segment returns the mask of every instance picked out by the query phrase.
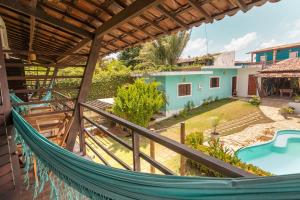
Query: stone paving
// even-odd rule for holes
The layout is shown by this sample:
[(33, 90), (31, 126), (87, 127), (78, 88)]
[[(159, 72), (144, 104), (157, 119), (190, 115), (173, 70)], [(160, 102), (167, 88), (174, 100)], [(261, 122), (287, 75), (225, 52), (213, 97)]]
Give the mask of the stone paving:
[(240, 132), (229, 135), (228, 136), (220, 137), (221, 142), (223, 142), (225, 146), (234, 151), (238, 150), (239, 148), (268, 141), (272, 139), (275, 132), (279, 130), (289, 129), (298, 130), (300, 129), (300, 119), (295, 117), (290, 117), (287, 119), (283, 118), (279, 113), (280, 107), (287, 104), (289, 100), (273, 99), (263, 99), (262, 105), (260, 106), (260, 110), (268, 117), (275, 122), (259, 124), (251, 125), (247, 128)]
[[(258, 111), (244, 116), (238, 119), (233, 120), (222, 123), (217, 127), (217, 132), (222, 135), (223, 134), (225, 133), (244, 126), (252, 124), (259, 120), (263, 119), (264, 117), (262, 113)], [(212, 131), (212, 129), (208, 129), (204, 131), (204, 134), (207, 135), (211, 133)]]

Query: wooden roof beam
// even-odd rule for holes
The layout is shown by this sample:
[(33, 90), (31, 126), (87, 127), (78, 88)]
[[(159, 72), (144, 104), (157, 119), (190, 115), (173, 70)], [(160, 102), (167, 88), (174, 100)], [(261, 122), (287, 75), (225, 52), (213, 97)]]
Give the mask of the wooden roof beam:
[(206, 12), (196, 0), (188, 0), (189, 4), (201, 13), (201, 15), (203, 15), (206, 19), (207, 21), (211, 23), (213, 22), (213, 18)]
[(188, 25), (187, 25), (181, 20), (173, 13), (169, 11), (164, 7), (161, 5), (156, 6), (157, 9), (165, 15), (171, 19), (177, 24), (183, 28), (188, 29), (189, 29)]
[[(96, 30), (95, 35), (98, 38), (108, 33), (115, 28), (120, 25), (139, 15), (149, 8), (157, 5), (163, 1), (161, 0), (139, 0), (134, 2), (114, 16), (109, 20), (102, 25)], [(74, 53), (72, 52), (77, 51), (83, 48), (92, 40), (88, 39), (87, 39), (82, 41), (77, 45), (73, 48), (68, 51), (70, 53)], [(66, 57), (61, 57), (57, 59), (58, 64), (59, 63), (66, 59)]]
[(127, 22), (129, 25), (135, 29), (144, 33), (149, 37), (153, 39), (155, 39), (155, 37), (147, 31), (141, 27), (138, 26), (130, 22)]
[(22, 4), (17, 0), (0, 0), (0, 5), (4, 7), (9, 8), (13, 10), (24, 14), (28, 16), (33, 16), (37, 19), (57, 27), (65, 30), (69, 32), (89, 39), (93, 38), (93, 34), (88, 31), (82, 29), (58, 19), (50, 16), (46, 13), (38, 6), (40, 4), (37, 4), (37, 8), (33, 8), (25, 6)]
[(240, 7), (243, 12), (247, 12), (248, 11), (248, 7), (244, 1), (242, 0), (236, 0), (236, 4)]
[(143, 15), (138, 16), (143, 20), (148, 23), (156, 29), (166, 34), (170, 33), (169, 32), (161, 27), (153, 21), (149, 19), (145, 16)]
[[(35, 30), (36, 19), (35, 16), (30, 16), (30, 33), (29, 40), (28, 51), (32, 51), (33, 50), (32, 47), (34, 38)], [(37, 4), (37, 0), (33, 0), (30, 2), (30, 6), (34, 9), (35, 9)], [(28, 60), (30, 60), (30, 52), (28, 55)]]

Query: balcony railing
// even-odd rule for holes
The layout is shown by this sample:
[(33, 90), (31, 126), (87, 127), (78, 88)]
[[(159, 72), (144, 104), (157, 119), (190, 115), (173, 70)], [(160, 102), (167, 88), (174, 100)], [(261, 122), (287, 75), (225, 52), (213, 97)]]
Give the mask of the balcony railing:
[[(174, 172), (166, 167), (150, 156), (140, 151), (140, 137), (144, 137), (148, 139), (153, 143), (154, 142), (167, 148), (189, 159), (193, 160), (206, 166), (207, 167), (228, 177), (253, 177), (254, 175), (220, 160), (190, 148), (185, 145), (163, 136), (159, 134), (118, 117), (112, 114), (85, 103), (80, 103), (80, 109), (93, 112), (105, 119), (126, 128), (131, 133), (132, 143), (130, 144), (126, 141), (112, 132), (102, 123), (95, 119), (91, 119), (84, 114), (81, 117), (82, 121), (81, 124), (82, 130), (80, 134), (80, 140), (81, 148), (84, 152), (86, 147), (92, 150), (97, 157), (106, 165), (110, 166), (109, 162), (94, 148), (90, 144), (86, 142), (86, 139), (90, 139), (100, 148), (125, 169), (137, 171), (141, 171), (141, 164), (140, 160), (141, 158), (147, 162), (153, 167), (165, 174), (170, 175), (176, 174)], [(107, 147), (97, 140), (89, 130), (83, 124), (89, 124), (95, 127), (103, 134), (104, 134), (124, 147), (132, 152), (133, 160), (133, 168), (121, 159), (112, 153)]]

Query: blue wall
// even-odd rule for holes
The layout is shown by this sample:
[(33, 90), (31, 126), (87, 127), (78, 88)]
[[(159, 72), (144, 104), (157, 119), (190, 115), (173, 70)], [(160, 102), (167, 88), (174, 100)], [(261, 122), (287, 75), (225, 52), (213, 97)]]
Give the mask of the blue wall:
[[(162, 85), (161, 90), (165, 91), (168, 103), (166, 106), (166, 111), (177, 111), (182, 110), (189, 101), (193, 101), (196, 106), (200, 106), (203, 102), (203, 100), (209, 97), (216, 98), (216, 97), (220, 98), (224, 98), (231, 97), (232, 93), (232, 77), (237, 75), (237, 69), (208, 69), (205, 71), (213, 71), (213, 74), (184, 75), (168, 76), (162, 76), (164, 77), (158, 76), (154, 77), (155, 81), (160, 81)], [(179, 83), (192, 83), (192, 96), (178, 96), (178, 87), (177, 89)], [(219, 75), (220, 79), (220, 88), (210, 88), (210, 77)], [(201, 90), (199, 87), (200, 84)]]
[[(288, 59), (289, 57), (289, 52), (296, 52), (297, 50), (298, 54), (299, 57), (300, 53), (300, 47), (293, 47), (295, 48), (290, 48), (277, 50), (277, 53), (276, 60), (280, 61), (281, 60)], [(260, 61), (260, 56), (267, 56), (267, 61), (272, 61), (273, 59), (273, 50), (269, 51), (256, 53), (256, 62), (260, 62), (261, 60)]]

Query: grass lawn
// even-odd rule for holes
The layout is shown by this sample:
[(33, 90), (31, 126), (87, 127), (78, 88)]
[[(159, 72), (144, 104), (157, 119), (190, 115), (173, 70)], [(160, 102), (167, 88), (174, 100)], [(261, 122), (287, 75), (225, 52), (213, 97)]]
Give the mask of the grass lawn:
[[(221, 119), (220, 126), (228, 121), (240, 119), (242, 117), (250, 114), (256, 112), (260, 112), (262, 116), (261, 120), (254, 122), (257, 123), (263, 123), (270, 122), (270, 119), (266, 118), (261, 112), (258, 107), (252, 105), (244, 101), (228, 99), (224, 99), (213, 103), (196, 108), (189, 112), (186, 117), (177, 116), (179, 117), (172, 117), (155, 124), (153, 127), (157, 130), (164, 130), (160, 133), (179, 142), (180, 134), (179, 130), (180, 122), (185, 122), (186, 130), (186, 134), (188, 134), (197, 131), (204, 131), (208, 129), (212, 128), (211, 123), (213, 117), (220, 117)], [(239, 127), (223, 134), (226, 135), (241, 131), (246, 127)], [(207, 134), (206, 137), (210, 137)]]
[[(211, 128), (211, 118), (217, 116), (221, 117), (221, 124), (233, 120), (237, 119), (255, 112), (260, 112), (259, 108), (243, 101), (226, 99), (227, 100), (222, 100), (193, 109), (186, 117), (174, 117), (161, 121), (153, 126), (156, 130), (165, 129), (159, 133), (178, 142), (180, 139), (180, 122), (186, 121), (186, 135), (195, 131), (203, 131)], [(179, 170), (179, 155), (176, 153), (158, 144), (155, 145), (156, 160), (177, 173)], [(132, 166), (132, 152), (123, 147), (108, 137), (101, 138), (97, 135), (97, 139), (119, 158), (123, 160), (126, 163)], [(122, 167), (117, 162), (110, 158), (110, 156), (90, 141), (89, 142), (92, 146), (97, 149), (100, 154), (114, 167)], [(150, 149), (148, 139), (142, 138), (140, 150), (149, 155)], [(150, 166), (144, 161), (142, 161), (142, 171), (149, 172)], [(260, 120), (254, 123), (263, 123), (271, 121), (265, 117)], [(126, 137), (121, 138), (131, 144), (131, 138)], [(238, 132), (246, 127), (241, 127), (236, 130), (232, 130), (229, 132)], [(88, 149), (87, 148), (89, 156), (94, 154)], [(94, 160), (100, 163), (100, 160), (95, 156)], [(207, 139), (210, 135), (206, 135)]]

